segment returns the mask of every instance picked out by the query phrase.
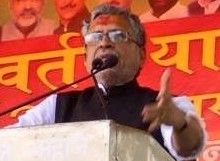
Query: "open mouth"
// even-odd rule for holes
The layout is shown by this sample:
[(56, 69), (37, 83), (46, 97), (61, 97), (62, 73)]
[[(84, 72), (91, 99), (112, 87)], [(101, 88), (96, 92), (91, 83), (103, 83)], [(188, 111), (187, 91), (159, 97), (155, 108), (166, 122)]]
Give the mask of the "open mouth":
[(35, 17), (35, 13), (32, 11), (25, 11), (27, 12), (23, 12), (20, 16), (25, 19), (29, 19), (30, 18)]
[(32, 14), (23, 14), (21, 17), (24, 19), (31, 19), (36, 16)]
[(118, 57), (114, 54), (110, 53), (112, 54), (108, 54), (102, 55), (98, 58), (95, 58), (92, 63), (92, 69), (98, 70), (100, 70), (98, 71), (103, 70), (114, 67), (115, 66), (118, 64)]

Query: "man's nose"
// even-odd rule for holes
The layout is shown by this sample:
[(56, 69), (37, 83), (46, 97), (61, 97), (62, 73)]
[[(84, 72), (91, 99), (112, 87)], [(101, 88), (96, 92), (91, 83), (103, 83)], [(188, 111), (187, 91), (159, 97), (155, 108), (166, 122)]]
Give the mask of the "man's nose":
[(30, 0), (26, 0), (28, 1), (25, 1), (25, 7), (26, 9), (30, 9), (32, 7), (32, 3), (34, 3)]
[(104, 35), (100, 41), (100, 46), (105, 47), (105, 48), (108, 47), (108, 48), (113, 46), (111, 41), (110, 40), (107, 35)]

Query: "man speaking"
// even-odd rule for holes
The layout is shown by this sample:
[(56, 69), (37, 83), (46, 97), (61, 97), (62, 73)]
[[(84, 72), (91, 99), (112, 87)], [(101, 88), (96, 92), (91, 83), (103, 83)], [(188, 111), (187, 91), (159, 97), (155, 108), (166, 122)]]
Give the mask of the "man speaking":
[(173, 157), (178, 160), (185, 160), (194, 159), (199, 153), (204, 145), (204, 133), (199, 120), (195, 115), (191, 102), (184, 97), (177, 97), (173, 98), (169, 92), (169, 83), (170, 71), (166, 69), (161, 78), (160, 87), (160, 91), (155, 91), (149, 88), (140, 87), (137, 82), (136, 78), (145, 60), (145, 34), (138, 17), (129, 12), (128, 10), (108, 5), (100, 5), (93, 11), (89, 22), (85, 22), (82, 30), (82, 34), (84, 39), (86, 52), (85, 61), (87, 71), (91, 72), (94, 67), (94, 60), (100, 59), (105, 62), (109, 60), (108, 56), (113, 57), (117, 59), (117, 64), (100, 72), (95, 76), (105, 101), (104, 108), (94, 87), (88, 88), (82, 91), (74, 91), (50, 96), (43, 101), (38, 105), (19, 118), (19, 122), (12, 126), (23, 126), (48, 124), (64, 122), (87, 121), (104, 119), (106, 113), (108, 119), (111, 119), (122, 125), (127, 125), (136, 128), (148, 131), (164, 148), (168, 150)]

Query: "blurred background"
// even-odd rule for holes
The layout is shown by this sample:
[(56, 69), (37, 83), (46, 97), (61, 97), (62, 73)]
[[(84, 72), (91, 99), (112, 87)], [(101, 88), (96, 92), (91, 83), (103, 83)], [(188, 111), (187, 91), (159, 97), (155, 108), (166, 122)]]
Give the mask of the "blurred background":
[[(149, 9), (149, 6), (147, 0), (133, 0), (132, 5), (132, 11), (137, 14), (139, 15), (143, 13), (144, 12)], [(56, 12), (54, 6), (54, 0), (45, 0), (44, 16), (47, 18), (51, 18), (55, 20), (57, 20), (57, 17)], [(9, 17), (8, 1), (10, 0), (0, 0), (0, 25), (4, 24), (8, 19)], [(97, 1), (99, 0), (85, 0), (87, 6), (90, 11), (97, 5)], [(180, 0), (181, 4), (186, 5), (195, 0)]]

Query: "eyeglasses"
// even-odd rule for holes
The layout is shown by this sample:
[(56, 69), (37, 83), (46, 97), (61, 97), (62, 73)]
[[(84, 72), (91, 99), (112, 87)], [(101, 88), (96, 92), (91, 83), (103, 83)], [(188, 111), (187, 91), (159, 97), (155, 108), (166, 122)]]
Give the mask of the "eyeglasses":
[(84, 40), (86, 45), (96, 45), (103, 40), (104, 36), (108, 36), (106, 37), (113, 43), (117, 43), (128, 42), (129, 39), (131, 41), (138, 45), (136, 41), (133, 39), (131, 37), (128, 32), (127, 32), (120, 30), (111, 30), (106, 33), (100, 32), (93, 32), (89, 33), (84, 36)]

